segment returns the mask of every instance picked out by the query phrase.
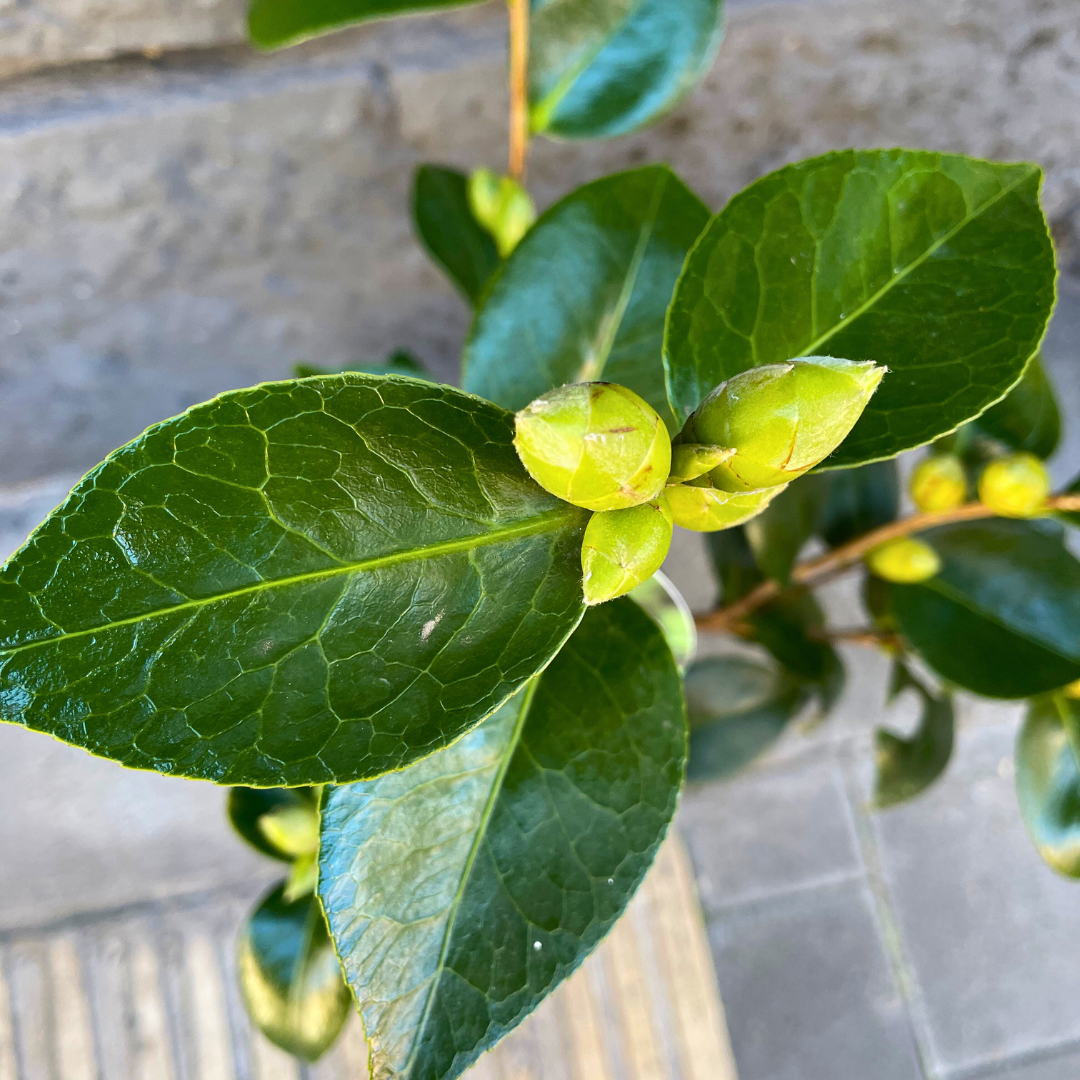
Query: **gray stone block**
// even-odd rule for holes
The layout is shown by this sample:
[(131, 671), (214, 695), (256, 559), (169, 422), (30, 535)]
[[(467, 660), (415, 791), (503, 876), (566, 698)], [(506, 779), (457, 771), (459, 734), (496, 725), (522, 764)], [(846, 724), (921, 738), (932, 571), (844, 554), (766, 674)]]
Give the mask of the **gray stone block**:
[(996, 1069), (991, 1073), (981, 1073), (970, 1080), (980, 1080), (984, 1075), (987, 1080), (1075, 1080), (1080, 1074), (1080, 1052), (1075, 1051), (1058, 1054), (1052, 1053), (1041, 1059), (1020, 1064), (1000, 1070)]
[(870, 896), (862, 883), (847, 883), (803, 893), (715, 918), (710, 929), (720, 984), (740, 1080), (921, 1080), (904, 1005), (893, 983), (875, 923)]

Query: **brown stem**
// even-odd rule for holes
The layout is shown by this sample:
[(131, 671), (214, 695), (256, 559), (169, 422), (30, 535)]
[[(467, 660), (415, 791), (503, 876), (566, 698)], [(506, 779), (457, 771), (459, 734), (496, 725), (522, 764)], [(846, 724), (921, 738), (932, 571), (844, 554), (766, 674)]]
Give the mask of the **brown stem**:
[[(816, 559), (797, 565), (791, 573), (791, 584), (797, 586), (812, 586), (851, 567), (873, 548), (887, 541), (946, 524), (995, 516), (994, 512), (980, 502), (972, 502), (948, 511), (918, 514), (882, 526)], [(697, 628), (712, 631), (723, 631), (744, 620), (749, 614), (778, 596), (782, 591), (778, 582), (771, 579), (762, 583), (741, 599), (725, 607), (696, 617)], [(1080, 511), (1080, 495), (1060, 495), (1047, 500), (1047, 509)]]
[(528, 141), (528, 68), (529, 0), (507, 0), (509, 11), (509, 85), (510, 99), (509, 154), (508, 173), (518, 183), (523, 182)]

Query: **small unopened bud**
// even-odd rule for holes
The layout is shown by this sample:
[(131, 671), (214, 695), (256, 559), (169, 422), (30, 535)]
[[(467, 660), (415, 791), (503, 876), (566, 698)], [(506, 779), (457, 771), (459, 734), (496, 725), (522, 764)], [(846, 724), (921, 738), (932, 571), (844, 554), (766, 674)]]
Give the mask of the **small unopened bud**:
[(580, 383), (567, 385), (546, 393), (516, 414), (514, 446), (527, 471), (541, 487), (569, 503), (596, 511), (623, 509), (651, 501), (662, 492), (670, 471), (671, 445), (666, 426), (654, 409), (631, 390), (611, 383)]
[(896, 583), (912, 584), (922, 582), (936, 575), (941, 570), (941, 561), (934, 549), (924, 542), (909, 536), (886, 542), (872, 549), (865, 557), (865, 562), (872, 573), (885, 580)]
[(962, 504), (966, 500), (967, 482), (961, 458), (952, 453), (932, 455), (920, 463), (913, 473), (910, 481), (909, 492), (916, 507), (923, 512), (937, 512), (950, 510)]
[(313, 806), (291, 804), (276, 807), (260, 816), (257, 821), (258, 829), (268, 841), (282, 853), (295, 858), (316, 853), (319, 847), (319, 816)]
[(670, 546), (672, 535), (672, 513), (663, 494), (657, 499), (632, 508), (593, 513), (585, 530), (582, 547), (583, 590), (586, 605), (595, 605), (625, 594), (653, 575), (661, 566)]
[(689, 419), (683, 434), (686, 440), (735, 448), (735, 454), (711, 473), (714, 486), (732, 491), (754, 490), (790, 482), (819, 463), (839, 445), (854, 426), (887, 369), (869, 361), (857, 362), (827, 357), (809, 357), (785, 363), (763, 365), (741, 373), (714, 389)]
[(1080, 699), (1080, 678), (1062, 688), (1066, 697), (1073, 699)]
[(995, 460), (985, 468), (979, 480), (978, 489), (980, 501), (997, 514), (1010, 517), (1023, 518), (1035, 516), (1043, 510), (1050, 491), (1050, 480), (1044, 465), (1036, 456), (1025, 452)]
[(468, 186), (469, 205), (475, 218), (494, 238), (501, 258), (507, 258), (535, 221), (537, 216), (533, 201), (526, 190), (509, 176), (499, 176), (487, 168), (478, 168), (470, 176)]
[(691, 443), (680, 443), (672, 446), (672, 459), (669, 483), (677, 483), (695, 479), (710, 471), (734, 454), (734, 449), (707, 444)]
[(675, 524), (690, 530), (702, 532), (719, 531), (742, 523), (758, 515), (787, 485), (779, 485), (751, 492), (730, 492), (696, 482), (669, 486), (665, 491)]

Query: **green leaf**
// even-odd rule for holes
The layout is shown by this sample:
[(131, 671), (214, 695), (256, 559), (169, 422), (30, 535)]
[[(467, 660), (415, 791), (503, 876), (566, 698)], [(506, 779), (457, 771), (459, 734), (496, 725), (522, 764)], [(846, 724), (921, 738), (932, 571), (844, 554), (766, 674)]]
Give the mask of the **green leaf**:
[(294, 856), (283, 851), (270, 841), (259, 827), (258, 822), (262, 816), (278, 808), (293, 807), (317, 807), (321, 788), (315, 787), (281, 788), (262, 788), (235, 787), (229, 790), (227, 802), (227, 813), (230, 822), (238, 834), (254, 848), (263, 854), (283, 862), (292, 862)]
[(472, 0), (251, 0), (248, 16), (248, 35), (254, 44), (267, 50), (298, 43), (322, 34), (374, 19), (391, 17), (421, 11), (463, 6)]
[(1007, 396), (980, 416), (974, 423), (976, 431), (999, 441), (1012, 450), (1032, 453), (1043, 459), (1050, 457), (1060, 441), (1061, 424), (1056, 395), (1037, 353), (1030, 361), (1021, 379)]
[(940, 555), (944, 567), (937, 576), (920, 585), (888, 585), (889, 609), (898, 629), (913, 649), (944, 679), (982, 695), (999, 698), (1023, 698), (1055, 689), (1080, 677), (1080, 565), (1064, 547), (1060, 532), (1043, 523), (995, 519), (939, 527), (921, 535)]
[(433, 165), (422, 165), (417, 170), (414, 183), (412, 207), (413, 221), (418, 235), (432, 257), (444, 270), (471, 305), (477, 306), (485, 286), (501, 263), (493, 237), (476, 219), (470, 207), (468, 196), (468, 176), (455, 170)]
[(1061, 694), (1039, 697), (1031, 702), (1017, 742), (1016, 755), (1016, 789), (1021, 814), (1033, 843), (1046, 863), (1061, 874), (1076, 878), (1080, 876), (1080, 769), (1077, 762), (1076, 732), (1080, 727), (1080, 703)]
[(694, 781), (718, 779), (739, 770), (767, 749), (806, 702), (807, 692), (798, 683), (773, 666), (741, 656), (731, 655), (699, 660), (692, 665), (685, 677), (685, 689), (691, 729), (687, 778)]
[(900, 500), (900, 485), (895, 461), (890, 459), (856, 468), (830, 471), (819, 475), (829, 478), (828, 494), (822, 514), (821, 534), (830, 547), (838, 547), (896, 519), (899, 514)]
[(1038, 198), (1042, 172), (1032, 164), (1004, 164), (920, 150), (840, 151), (786, 167), (757, 181), (738, 195), (713, 220), (689, 256), (672, 301), (664, 342), (671, 403), (681, 418), (689, 414), (715, 385), (751, 367), (814, 354), (886, 363), (890, 371), (847, 439), (827, 460), (827, 466), (850, 466), (888, 457), (932, 440), (978, 414), (1008, 392), (1038, 347), (1053, 305), (1056, 270), (1052, 246)]
[(239, 983), (247, 1010), (254, 1023), (272, 1043), (308, 1062), (314, 1062), (333, 1044), (352, 1011), (352, 998), (331, 942), (319, 900), (313, 893), (290, 903), (283, 896), (285, 886), (282, 882), (264, 897), (241, 930), (238, 954)]
[(818, 531), (825, 505), (828, 498), (831, 478), (829, 474), (814, 474), (802, 478), (792, 483), (769, 503), (765, 509), (743, 526), (746, 537), (758, 566), (765, 576), (776, 580), (786, 587), (798, 554), (808, 539)]
[(890, 695), (890, 700), (907, 688), (913, 689), (921, 700), (922, 710), (919, 727), (911, 738), (904, 738), (880, 728), (875, 732), (876, 754), (876, 773), (874, 803), (878, 808), (886, 808), (906, 801), (921, 793), (944, 772), (951, 757), (954, 739), (954, 713), (951, 694), (932, 695), (921, 682), (915, 678), (901, 661), (895, 660)]
[[(1080, 511), (1060, 511), (1055, 514), (1055, 517), (1075, 527), (1080, 528)], [(1080, 473), (1069, 483), (1064, 493), (1073, 495), (1080, 494)]]
[(543, 675), (474, 731), (448, 749), (401, 772), (334, 790), (324, 806), (319, 887), (339, 954), (358, 1000), (372, 1050), (372, 1075), (403, 1080), (445, 1080), (459, 1075), (483, 1052), (523, 1019), (591, 951), (619, 917), (650, 864), (674, 812), (685, 760), (686, 722), (679, 676), (659, 629), (634, 603), (625, 598), (588, 610), (580, 627)]
[(764, 580), (764, 576), (758, 566), (746, 535), (744, 525), (705, 534), (706, 546), (711, 559), (722, 603), (728, 605), (745, 596)]
[(485, 717), (549, 662), (582, 616), (579, 546), (588, 514), (545, 493), (527, 476), (512, 446), (513, 416), (451, 388), (398, 377), (339, 375), (230, 392), (150, 429), (91, 472), (0, 572), (0, 716), (134, 767), (231, 784), (277, 786), (352, 780), (400, 767), (448, 744)]
[(599, 138), (620, 135), (650, 123), (688, 93), (711, 66), (722, 37), (723, 0), (532, 0), (530, 35), (529, 90), (532, 131), (567, 138)]
[(630, 591), (629, 595), (659, 626), (680, 670), (685, 670), (693, 659), (697, 648), (697, 632), (694, 617), (684, 597), (666, 575), (657, 570), (654, 575)]
[(433, 381), (426, 367), (407, 349), (397, 349), (385, 361), (361, 362), (330, 367), (318, 366), (302, 363), (294, 364), (293, 373), (297, 378), (305, 378), (314, 376), (352, 372), (375, 375), (401, 375)]
[(568, 382), (606, 380), (628, 386), (656, 408), (674, 432), (678, 427), (667, 403), (661, 349), (665, 309), (687, 252), (708, 220), (707, 208), (665, 165), (654, 165), (599, 179), (576, 190), (543, 214), (496, 275), (471, 328), (464, 355), (463, 388), (515, 411), (550, 389)]

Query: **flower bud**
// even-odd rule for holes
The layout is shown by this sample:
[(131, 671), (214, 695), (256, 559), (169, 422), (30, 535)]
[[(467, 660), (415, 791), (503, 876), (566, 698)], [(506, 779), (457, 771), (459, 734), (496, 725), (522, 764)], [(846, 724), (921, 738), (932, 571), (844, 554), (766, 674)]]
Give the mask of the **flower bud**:
[(662, 492), (670, 470), (671, 446), (666, 426), (654, 409), (634, 392), (615, 383), (572, 383), (546, 393), (516, 414), (514, 446), (527, 471), (542, 488), (568, 502), (597, 512), (634, 507), (654, 499)]
[(319, 814), (313, 806), (288, 804), (275, 808), (261, 815), (257, 821), (257, 827), (270, 844), (284, 854), (295, 858), (317, 853), (319, 846)]
[(910, 537), (904, 537), (885, 542), (872, 549), (865, 557), (866, 564), (872, 573), (887, 581), (898, 583), (912, 584), (922, 582), (936, 575), (941, 570), (941, 561), (934, 549), (924, 542)]
[(672, 461), (669, 483), (677, 483), (694, 479), (710, 471), (734, 454), (734, 449), (707, 444), (691, 443), (680, 443), (672, 445)]
[(996, 459), (985, 468), (979, 480), (978, 489), (980, 501), (996, 513), (1004, 516), (1022, 518), (1035, 516), (1042, 511), (1050, 491), (1050, 480), (1043, 463), (1034, 455), (1027, 452)]
[(494, 238), (501, 258), (507, 258), (537, 218), (535, 206), (527, 191), (509, 176), (499, 176), (485, 168), (478, 168), (471, 174), (468, 184), (468, 200), (474, 217)]
[(1065, 696), (1072, 699), (1080, 699), (1080, 678), (1068, 684), (1063, 688)]
[(583, 591), (586, 605), (595, 605), (625, 594), (650, 577), (659, 569), (669, 549), (672, 536), (672, 514), (665, 497), (661, 495), (658, 499), (630, 508), (594, 513), (585, 530), (582, 546)]
[(938, 512), (952, 509), (962, 504), (966, 499), (967, 483), (961, 459), (953, 453), (932, 455), (920, 463), (912, 475), (908, 491), (917, 508), (923, 512)]
[(814, 357), (751, 368), (713, 389), (691, 417), (684, 432), (684, 439), (735, 448), (735, 454), (712, 472), (713, 486), (731, 491), (748, 491), (786, 483), (818, 464), (841, 443), (858, 419), (887, 369), (870, 362), (857, 362), (827, 357)]
[(703, 532), (718, 531), (743, 523), (761, 512), (787, 485), (783, 484), (751, 492), (730, 492), (714, 488), (707, 482), (703, 485), (697, 482), (669, 486), (665, 491), (672, 512), (674, 523), (686, 529)]

